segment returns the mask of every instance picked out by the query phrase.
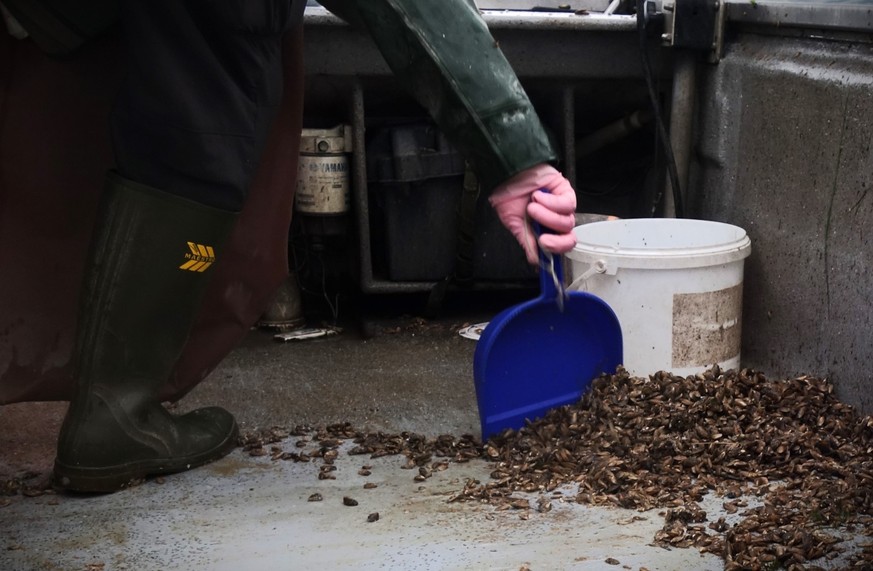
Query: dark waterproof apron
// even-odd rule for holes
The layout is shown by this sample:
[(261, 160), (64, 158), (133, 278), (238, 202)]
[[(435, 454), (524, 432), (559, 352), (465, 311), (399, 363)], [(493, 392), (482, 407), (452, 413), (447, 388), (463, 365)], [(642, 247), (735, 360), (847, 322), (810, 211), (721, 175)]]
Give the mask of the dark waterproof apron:
[[(69, 58), (54, 59), (45, 55), (30, 41), (19, 41), (0, 30), (0, 404), (29, 401), (70, 399), (73, 387), (71, 364), (79, 292), (85, 258), (105, 173), (114, 164), (109, 135), (110, 111), (123, 72), (118, 38), (111, 35), (87, 44)], [(160, 397), (176, 401), (204, 379), (241, 340), (260, 315), (287, 274), (287, 243), (292, 207), (302, 115), (302, 25), (298, 22), (286, 36), (284, 48), (284, 97), (238, 223), (214, 276), (185, 350)]]

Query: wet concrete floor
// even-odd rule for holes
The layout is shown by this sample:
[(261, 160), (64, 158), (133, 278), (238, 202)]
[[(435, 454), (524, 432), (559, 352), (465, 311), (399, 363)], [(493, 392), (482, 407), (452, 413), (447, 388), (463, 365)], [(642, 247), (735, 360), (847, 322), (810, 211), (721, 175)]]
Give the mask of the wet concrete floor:
[[(182, 569), (186, 570), (407, 569), (591, 570), (607, 569), (707, 571), (724, 568), (721, 558), (692, 549), (669, 550), (651, 545), (655, 533), (664, 525), (663, 512), (587, 507), (574, 502), (572, 488), (553, 498), (550, 512), (499, 511), (485, 504), (448, 502), (469, 477), (486, 481), (491, 470), (484, 460), (454, 465), (423, 482), (414, 481), (414, 470), (404, 470), (402, 457), (371, 458), (344, 454), (350, 443), (345, 443), (336, 462), (335, 480), (318, 480), (318, 463), (275, 462), (268, 457), (252, 457), (239, 449), (213, 465), (155, 480), (112, 495), (86, 497), (62, 494), (0, 497), (0, 569), (7, 571), (57, 570), (92, 571)], [(426, 435), (479, 433), (472, 369), (475, 342), (457, 334), (463, 326), (487, 320), (498, 308), (484, 301), (429, 321), (396, 313), (363, 316), (335, 335), (306, 341), (278, 343), (265, 331), (254, 330), (211, 376), (178, 405), (181, 411), (205, 405), (221, 405), (234, 412), (244, 431), (302, 424), (325, 425), (347, 421), (359, 429), (415, 432)], [(24, 403), (0, 408), (0, 478), (35, 472), (34, 481), (46, 477), (54, 454), (54, 439), (66, 405), (62, 403)], [(718, 515), (722, 500), (709, 497), (707, 509)], [(363, 462), (372, 466), (369, 477), (358, 474)], [(355, 498), (357, 506), (344, 506), (343, 497)], [(294, 449), (294, 437), (279, 445)], [(307, 501), (316, 492), (323, 501)]]

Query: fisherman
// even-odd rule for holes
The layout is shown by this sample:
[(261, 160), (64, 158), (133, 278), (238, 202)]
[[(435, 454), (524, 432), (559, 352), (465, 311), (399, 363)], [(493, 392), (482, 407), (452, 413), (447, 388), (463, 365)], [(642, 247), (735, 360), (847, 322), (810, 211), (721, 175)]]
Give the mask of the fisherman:
[[(221, 458), (235, 446), (239, 430), (232, 414), (217, 406), (173, 416), (160, 402), (180, 397), (201, 381), (236, 344), (264, 309), (288, 270), (286, 251), (302, 113), (301, 41), (304, 0), (249, 0), (208, 2), (193, 0), (3, 0), (10, 31), (35, 42), (50, 55), (71, 58), (82, 44), (118, 22), (125, 56), (124, 76), (111, 115), (112, 167), (106, 175), (84, 271), (69, 383), (63, 386), (28, 385), (28, 391), (2, 390), (21, 381), (0, 361), (0, 403), (62, 397), (71, 401), (58, 440), (53, 480), (60, 488), (81, 492), (113, 492), (145, 476), (186, 470)], [(475, 6), (467, 0), (323, 0), (324, 6), (369, 33), (394, 74), (468, 160), (502, 223), (514, 234), (532, 265), (537, 263), (537, 247), (560, 254), (572, 249), (576, 195), (566, 178), (552, 166), (557, 156), (529, 99)], [(530, 218), (554, 231), (536, 238), (530, 228)], [(22, 277), (23, 268), (3, 268), (1, 280)]]

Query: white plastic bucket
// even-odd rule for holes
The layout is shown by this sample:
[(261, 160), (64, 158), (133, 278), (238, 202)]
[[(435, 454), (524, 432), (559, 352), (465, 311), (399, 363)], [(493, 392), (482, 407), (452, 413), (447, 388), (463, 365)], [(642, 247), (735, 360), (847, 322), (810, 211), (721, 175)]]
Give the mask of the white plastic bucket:
[(703, 371), (715, 364), (725, 369), (739, 368), (742, 324), (742, 292), (744, 261), (751, 253), (750, 239), (742, 228), (712, 220), (660, 219), (628, 219), (590, 223), (575, 227), (577, 246), (567, 254), (571, 273), (569, 289), (591, 292), (606, 301), (616, 313), (622, 328), (624, 351), (624, 365), (631, 375), (644, 376), (663, 370), (684, 376)]

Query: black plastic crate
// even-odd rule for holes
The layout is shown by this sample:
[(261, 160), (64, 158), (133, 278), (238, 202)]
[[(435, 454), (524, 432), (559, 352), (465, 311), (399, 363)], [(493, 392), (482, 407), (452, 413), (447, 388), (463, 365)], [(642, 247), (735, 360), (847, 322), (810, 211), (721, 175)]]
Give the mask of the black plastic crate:
[[(442, 279), (454, 273), (458, 249), (465, 163), (463, 158), (433, 125), (417, 124), (391, 127), (378, 131), (368, 143), (367, 159), (370, 196), (377, 209), (375, 224), (381, 224), (385, 240), (385, 255), (388, 277), (391, 281), (430, 281)], [(516, 280), (536, 277), (515, 240), (499, 221), (485, 197), (479, 197), (474, 213), (472, 278), (480, 280)]]

